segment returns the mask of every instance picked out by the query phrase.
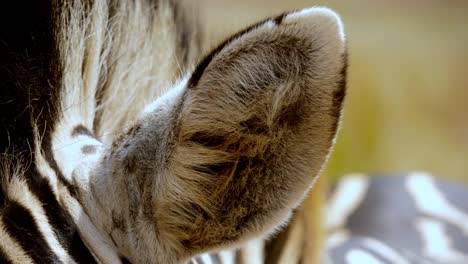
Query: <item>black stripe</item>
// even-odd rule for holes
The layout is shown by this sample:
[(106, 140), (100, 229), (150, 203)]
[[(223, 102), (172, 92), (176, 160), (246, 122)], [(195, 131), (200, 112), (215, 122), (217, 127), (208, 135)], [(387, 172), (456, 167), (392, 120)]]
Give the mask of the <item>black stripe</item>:
[(88, 128), (83, 125), (80, 124), (73, 128), (71, 136), (74, 137), (81, 135), (84, 135), (95, 138), (95, 136)]
[(363, 248), (366, 249), (362, 251), (368, 251), (365, 253), (367, 253), (373, 257), (377, 259), (382, 263), (387, 264), (391, 264), (390, 260), (388, 259), (379, 252), (367, 246), (363, 246)]
[(8, 257), (2, 248), (0, 246), (0, 263), (8, 263), (6, 264), (12, 263), (12, 262)]
[(43, 137), (42, 146), (45, 152), (45, 158), (57, 173), (60, 180), (69, 190), (73, 194), (73, 189), (60, 172), (52, 154), (51, 145), (51, 134), (54, 130), (54, 125), (58, 119), (59, 111), (60, 92), (62, 71), (58, 55), (59, 51), (54, 28), (56, 24), (57, 6), (57, 1), (39, 0), (26, 4), (14, 1), (10, 1), (0, 4), (0, 80), (2, 84), (0, 91), (0, 152), (9, 152), (20, 157), (24, 155), (25, 160), (29, 160), (34, 140), (32, 120)]
[(345, 226), (354, 236), (363, 236), (373, 238), (379, 241), (384, 241), (389, 246), (396, 249), (404, 249), (410, 252), (416, 252), (422, 248), (422, 242), (416, 229), (412, 228), (407, 228), (402, 234), (402, 227), (407, 223), (411, 223), (419, 216), (418, 211), (409, 193), (405, 191), (405, 180), (401, 177), (371, 177), (367, 192), (361, 202), (347, 218)]
[(271, 20), (268, 18), (252, 25), (249, 27), (233, 35), (224, 41), (218, 46), (214, 49), (206, 56), (199, 62), (188, 82), (188, 87), (191, 88), (195, 87), (198, 83), (201, 77), (208, 66), (215, 56), (226, 46), (241, 36), (249, 32), (265, 23), (266, 22)]
[(35, 263), (60, 263), (58, 258), (51, 249), (42, 235), (39, 231), (39, 229), (31, 213), (24, 207), (20, 204), (14, 201), (9, 201), (3, 212), (2, 217), (4, 223), (5, 229), (8, 233), (23, 249), (32, 259)]
[(185, 3), (181, 1), (173, 0), (168, 2), (173, 13), (174, 24), (176, 28), (176, 44), (179, 48), (179, 53), (181, 57), (181, 67), (180, 71), (184, 71), (188, 64), (193, 62), (188, 61), (190, 54), (194, 52), (199, 53), (200, 41), (193, 29), (193, 28), (197, 26), (192, 24), (199, 22), (193, 19), (184, 7)]
[(76, 229), (70, 241), (68, 252), (77, 263), (90, 264), (98, 263), (97, 262), (89, 250), (85, 245), (82, 239), (77, 230)]
[(291, 224), (289, 224), (285, 229), (281, 230), (281, 232), (277, 234), (274, 238), (267, 241), (264, 247), (264, 255), (265, 263), (278, 263), (289, 237), (291, 229)]
[[(346, 96), (347, 84), (348, 59), (348, 55), (346, 51), (342, 56), (342, 60), (343, 64), (342, 68), (340, 72), (340, 79), (337, 84), (336, 90), (333, 93), (333, 102), (331, 110), (331, 115), (336, 118), (332, 120), (335, 122), (332, 125), (332, 131), (336, 131), (338, 127), (339, 117), (340, 116), (344, 106), (344, 101)], [(335, 137), (335, 133), (331, 133), (331, 138)]]
[(195, 259), (197, 262), (197, 264), (202, 264), (206, 263), (202, 260), (200, 256), (196, 256), (198, 257), (195, 257)]
[(284, 13), (272, 19), (272, 20), (276, 25), (280, 25), (285, 17), (292, 12), (287, 12), (285, 13)]
[(43, 150), (43, 155), (45, 159), (49, 165), (55, 172), (57, 176), (59, 181), (66, 187), (71, 196), (75, 197), (76, 198), (77, 197), (75, 188), (65, 177), (59, 167), (57, 163), (53, 154), (51, 141), (52, 133), (50, 133), (43, 139), (41, 147)]
[(96, 146), (94, 145), (85, 145), (81, 148), (81, 152), (84, 154), (92, 154), (96, 153), (97, 149), (96, 151)]
[(131, 264), (131, 263), (128, 259), (124, 257), (120, 257), (120, 260), (122, 264)]
[[(58, 102), (58, 96), (60, 87), (59, 80), (61, 73), (53, 27), (55, 19), (54, 9), (56, 1), (39, 0), (26, 2), (16, 1), (1, 1), (0, 6), (0, 79), (1, 84), (0, 93), (0, 153), (6, 153), (5, 157), (15, 165), (21, 161), (28, 161), (32, 160), (31, 150), (34, 145), (33, 120), (41, 134), (46, 135), (50, 132), (50, 127), (56, 119)], [(2, 181), (6, 181), (10, 176), (11, 172), (0, 175)], [(28, 170), (28, 164), (17, 164)], [(0, 190), (0, 200), (4, 200), (4, 194)]]
[(235, 254), (234, 263), (238, 264), (242, 264), (244, 263), (244, 259), (242, 249), (238, 249)]
[(67, 250), (73, 259), (78, 263), (97, 263), (89, 249), (86, 247), (79, 234), (76, 226), (68, 212), (61, 207), (52, 191), (48, 181), (37, 172), (35, 167), (33, 171), (36, 175), (30, 175), (32, 180), (27, 182), (31, 191), (39, 200), (43, 205), (46, 216), (59, 242), (65, 250)]
[(0, 90), (0, 152), (9, 152), (15, 155), (25, 152), (29, 153), (34, 138), (31, 120), (35, 120), (41, 132), (43, 133), (45, 124), (50, 125), (54, 115), (56, 102), (54, 103), (59, 87), (56, 76), (59, 73), (54, 38), (51, 26), (54, 20), (53, 7), (53, 1), (41, 0), (25, 2), (13, 1), (1, 1), (0, 6), (0, 79), (2, 86)]
[(215, 254), (210, 254), (211, 259), (213, 263), (214, 264), (222, 264), (221, 259), (219, 256), (219, 253), (213, 253)]

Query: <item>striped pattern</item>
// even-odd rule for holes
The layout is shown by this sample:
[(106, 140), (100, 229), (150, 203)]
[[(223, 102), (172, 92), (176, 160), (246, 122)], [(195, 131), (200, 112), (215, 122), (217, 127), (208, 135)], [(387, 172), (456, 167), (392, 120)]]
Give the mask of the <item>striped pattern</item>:
[[(468, 263), (468, 221), (464, 221), (468, 213), (468, 188), (453, 183), (437, 180), (428, 174), (420, 173), (412, 173), (407, 175), (375, 175), (354, 174), (345, 176), (333, 189), (329, 196), (326, 219), (327, 234), (324, 251), (324, 263), (346, 264), (421, 263), (450, 263), (457, 264)], [(293, 257), (290, 252), (291, 245), (300, 251), (303, 237), (294, 236), (292, 231), (302, 224), (295, 220), (290, 227), (274, 240), (283, 239), (284, 241), (277, 243), (280, 247), (264, 247), (260, 244), (235, 250), (196, 257), (191, 263), (295, 263), (304, 263), (303, 252), (299, 252), (299, 257)], [(242, 258), (246, 251), (256, 249), (258, 260)]]
[[(65, 185), (59, 183), (57, 172), (53, 170), (52, 166), (40, 152), (35, 152), (37, 165), (26, 171), (3, 171), (1, 177), (12, 177), (6, 185), (5, 201), (0, 213), (0, 248), (2, 263), (98, 263), (98, 259), (105, 259), (113, 263), (120, 263), (116, 248), (109, 247), (102, 249), (106, 244), (111, 246), (110, 240), (94, 228), (78, 201)], [(89, 141), (80, 138), (78, 145), (82, 145), (82, 156), (93, 156), (86, 149)], [(86, 136), (95, 143), (94, 136)], [(94, 244), (101, 245), (96, 247), (89, 247)]]
[(368, 178), (363, 175), (351, 175), (343, 181), (339, 183), (331, 197), (327, 217), (327, 223), (328, 235), (326, 243), (327, 258), (330, 263), (468, 263), (468, 188), (456, 184), (439, 181), (424, 173), (412, 173), (401, 177), (386, 177)]
[[(39, 1), (25, 5), (0, 6), (0, 78), (2, 85), (0, 92), (0, 141), (2, 190), (0, 194), (0, 263), (129, 263), (118, 251), (113, 237), (95, 225), (91, 216), (99, 214), (99, 208), (85, 208), (79, 192), (88, 186), (89, 176), (92, 165), (102, 157), (105, 143), (112, 142), (128, 121), (134, 121), (146, 101), (162, 94), (167, 81), (174, 81), (197, 55), (190, 49), (197, 45), (186, 41), (192, 35), (175, 1), (165, 1), (167, 9), (161, 8), (161, 2), (155, 0), (149, 5), (167, 20), (158, 20), (137, 2), (122, 7), (132, 8), (135, 12), (129, 15), (121, 12), (118, 5), (108, 8), (106, 1), (97, 1), (92, 5), (85, 1), (77, 1), (70, 5), (73, 10), (88, 11), (91, 15), (85, 19), (77, 12), (64, 13), (67, 28), (53, 32), (56, 16), (56, 1)], [(368, 178), (361, 175), (352, 175), (341, 182), (331, 196), (327, 224), (326, 261), (332, 263), (468, 263), (468, 257), (468, 190), (459, 186), (435, 181), (423, 174), (412, 174), (401, 178)], [(193, 264), (220, 263), (298, 263), (304, 254), (297, 245), (308, 238), (302, 236), (301, 222), (294, 221), (276, 248), (261, 239), (246, 243), (242, 248), (201, 255), (188, 261)], [(153, 32), (150, 39), (131, 39), (131, 30), (142, 30), (140, 35), (146, 37), (147, 28), (165, 30)], [(138, 81), (144, 93), (132, 94), (128, 86)], [(150, 16), (147, 20), (164, 26), (148, 25), (144, 28), (139, 17)], [(151, 53), (154, 38), (161, 46), (155, 47), (165, 53)], [(105, 76), (99, 74), (107, 60), (111, 60)], [(118, 46), (109, 45), (117, 38), (125, 44)], [(280, 24), (285, 15), (266, 25)], [(141, 72), (139, 66), (149, 64), (153, 67)], [(308, 11), (295, 13), (295, 17), (306, 16)], [(102, 30), (108, 23), (115, 27), (111, 30)], [(115, 225), (120, 221), (113, 218), (111, 223)], [(143, 53), (127, 52), (129, 48)], [(152, 73), (156, 68), (158, 74), (156, 78)]]
[[(402, 177), (369, 178), (363, 175), (351, 175), (338, 184), (331, 196), (328, 217), (335, 216), (334, 206), (341, 206), (339, 196), (346, 192), (346, 185), (357, 186), (355, 181), (367, 183), (367, 191), (364, 195), (357, 187), (355, 197), (348, 193), (348, 207), (355, 208), (351, 212), (343, 209), (342, 225), (336, 227), (336, 220), (327, 221), (329, 230), (327, 245), (328, 263), (465, 263), (468, 258), (466, 223), (457, 221), (466, 217), (468, 210), (465, 202), (468, 197), (468, 189), (449, 183), (436, 181), (424, 174), (412, 174)], [(67, 263), (95, 263), (93, 255), (85, 245), (73, 225), (65, 227), (59, 225), (67, 214), (57, 203), (47, 182), (41, 185), (41, 192), (36, 188), (30, 188), (27, 182), (15, 179), (10, 186), (11, 191), (7, 204), (2, 211), (0, 223), (0, 260), (4, 263), (43, 263), (57, 261)], [(263, 240), (255, 240), (241, 249), (202, 255), (193, 259), (189, 263), (207, 264), (212, 263), (263, 263), (264, 256), (272, 253), (265, 250)], [(295, 241), (287, 241), (282, 250)], [(384, 217), (390, 215), (394, 215), (389, 220)], [(277, 263), (290, 263), (281, 260)], [(424, 204), (433, 205), (426, 208)], [(382, 206), (381, 210), (375, 207)]]
[[(464, 220), (468, 214), (468, 188), (453, 183), (437, 180), (428, 174), (420, 173), (413, 173), (406, 175), (374, 175), (354, 174), (345, 176), (333, 189), (329, 196), (326, 219), (327, 234), (324, 251), (324, 264), (356, 264), (369, 263), (373, 264), (408, 263), (450, 263), (457, 264), (468, 263), (468, 222)], [(297, 229), (298, 222), (292, 222), (293, 226), (282, 232), (290, 235), (279, 235), (285, 239), (279, 248), (256, 247), (257, 255), (264, 258), (256, 261), (242, 258), (247, 248), (197, 257), (190, 263), (303, 263), (301, 256), (292, 258), (288, 251), (291, 245), (300, 249), (301, 239), (308, 239), (291, 235), (291, 229)]]
[[(98, 56), (108, 55), (110, 50), (99, 51), (111, 42), (111, 32), (102, 28), (112, 16), (125, 14), (115, 9), (109, 10), (108, 1), (68, 1), (43, 0), (26, 3), (13, 2), (0, 4), (0, 78), (2, 85), (0, 92), (0, 176), (2, 188), (0, 192), (0, 263), (127, 263), (128, 261), (120, 256), (112, 239), (94, 225), (82, 205), (76, 186), (86, 180), (88, 165), (93, 163), (102, 153), (102, 144), (95, 134), (97, 127), (116, 120), (106, 115), (118, 114), (111, 111), (103, 111), (102, 105), (97, 112), (98, 105), (107, 95), (125, 99), (127, 104), (134, 103), (122, 94), (106, 94), (101, 78), (100, 69), (106, 61)], [(153, 80), (146, 82), (148, 86), (164, 87), (163, 77), (174, 78), (185, 68), (196, 52), (196, 43), (182, 42), (177, 33), (191, 39), (192, 32), (176, 31), (171, 25), (182, 29), (187, 22), (180, 11), (175, 15), (176, 2), (155, 0), (145, 3), (154, 7), (160, 5), (164, 16), (150, 25), (157, 29), (165, 22), (166, 30), (154, 35), (160, 42), (154, 48), (168, 51), (162, 55), (155, 54), (155, 58), (146, 57), (140, 62), (148, 64), (148, 60), (154, 61), (159, 70)], [(124, 69), (127, 77), (144, 79), (149, 72), (142, 72), (135, 68), (131, 71), (126, 63), (132, 63), (123, 59), (113, 63), (112, 73), (120, 74), (119, 69)], [(123, 31), (132, 24), (113, 19), (115, 31), (131, 34), (131, 30)], [(99, 131), (104, 139), (116, 135), (112, 127), (108, 126)], [(151, 92), (138, 94), (149, 100), (163, 91), (151, 88)], [(127, 111), (126, 115), (133, 115), (144, 107), (143, 102), (140, 107), (132, 107), (133, 112)], [(77, 12), (59, 14), (60, 8), (70, 8)], [(121, 17), (142, 26), (137, 17)], [(125, 52), (139, 44), (130, 42), (125, 45)], [(124, 82), (108, 84), (117, 90)], [(140, 8), (139, 4), (127, 6), (135, 9)], [(122, 6), (128, 2), (119, 1)], [(63, 14), (62, 21), (57, 17)], [(115, 54), (121, 50), (112, 50)], [(188, 45), (195, 49), (189, 50)]]

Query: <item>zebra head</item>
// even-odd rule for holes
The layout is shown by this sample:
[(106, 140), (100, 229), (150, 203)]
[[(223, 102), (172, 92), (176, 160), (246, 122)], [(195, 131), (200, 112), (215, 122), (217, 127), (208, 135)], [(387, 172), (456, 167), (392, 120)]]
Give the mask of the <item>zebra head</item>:
[[(33, 133), (33, 169), (26, 170), (25, 175), (35, 175), (29, 178), (10, 177), (7, 197), (46, 219), (41, 227), (57, 258), (64, 262), (81, 257), (66, 251), (74, 238), (69, 231), (76, 227), (87, 248), (102, 262), (116, 263), (123, 256), (133, 263), (180, 263), (200, 253), (238, 245), (250, 239), (266, 236), (285, 223), (315, 181), (332, 148), (339, 124), (345, 91), (346, 57), (344, 33), (340, 19), (333, 11), (325, 8), (310, 8), (266, 19), (232, 36), (199, 60), (192, 72), (186, 66), (195, 56), (194, 23), (182, 17), (181, 4), (176, 1), (97, 1), (51, 1), (52, 10), (47, 16), (36, 18), (42, 22), (31, 42), (46, 40), (32, 47), (36, 53), (26, 52), (24, 56), (37, 56), (45, 70), (33, 79), (25, 77), (20, 87), (35, 86), (41, 98), (28, 101)], [(67, 220), (47, 220), (49, 202), (41, 200), (46, 189), (53, 193), (52, 197)], [(179, 79), (166, 93), (161, 86), (174, 80), (178, 75)], [(35, 251), (34, 260), (45, 262), (41, 253)], [(61, 234), (52, 232), (53, 228), (66, 230)], [(17, 77), (7, 71), (12, 80)], [(42, 21), (50, 20), (51, 26)]]

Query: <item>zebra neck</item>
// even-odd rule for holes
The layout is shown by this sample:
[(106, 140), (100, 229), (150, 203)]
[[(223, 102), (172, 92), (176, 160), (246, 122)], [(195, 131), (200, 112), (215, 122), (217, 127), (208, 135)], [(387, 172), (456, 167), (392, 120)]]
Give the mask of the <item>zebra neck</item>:
[[(144, 195), (140, 195), (140, 191), (131, 180), (131, 176), (123, 173), (116, 173), (115, 170), (121, 167), (115, 166), (114, 161), (110, 157), (111, 150), (102, 148), (102, 152), (96, 160), (80, 164), (75, 170), (73, 177), (74, 184), (78, 189), (78, 193), (81, 203), (95, 228), (103, 233), (108, 239), (120, 257), (125, 257), (133, 263), (148, 263), (167, 255), (169, 259), (176, 254), (171, 253), (171, 247), (163, 248), (159, 243), (160, 239), (158, 239), (154, 220), (152, 217), (152, 208), (146, 208), (141, 206), (141, 204), (152, 204), (147, 201), (141, 201), (140, 197), (144, 197)], [(180, 261), (175, 259), (164, 263), (175, 263)]]

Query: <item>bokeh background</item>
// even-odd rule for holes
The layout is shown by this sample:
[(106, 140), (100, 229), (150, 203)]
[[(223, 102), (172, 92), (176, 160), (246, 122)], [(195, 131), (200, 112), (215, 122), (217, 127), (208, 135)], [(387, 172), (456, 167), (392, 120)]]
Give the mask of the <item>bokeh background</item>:
[(239, 0), (235, 1), (213, 0), (197, 0), (202, 21), (206, 27), (208, 46), (213, 46), (224, 38), (259, 19), (289, 10), (317, 5), (331, 7), (341, 15), (346, 29), (350, 58), (348, 95), (345, 107), (345, 116), (335, 151), (328, 165), (326, 173), (333, 178), (352, 172), (400, 172), (422, 170), (454, 180), (468, 181), (468, 1), (444, 0), (389, 0), (317, 1), (295, 0), (284, 1), (276, 0)]

